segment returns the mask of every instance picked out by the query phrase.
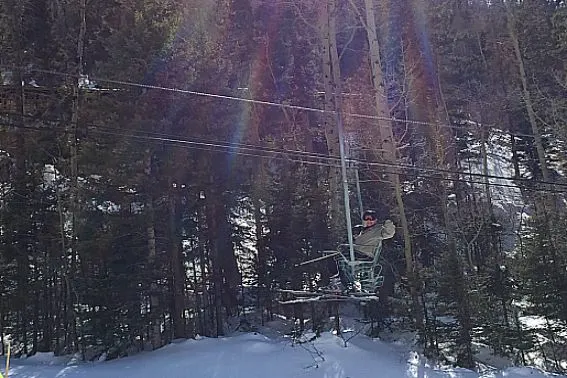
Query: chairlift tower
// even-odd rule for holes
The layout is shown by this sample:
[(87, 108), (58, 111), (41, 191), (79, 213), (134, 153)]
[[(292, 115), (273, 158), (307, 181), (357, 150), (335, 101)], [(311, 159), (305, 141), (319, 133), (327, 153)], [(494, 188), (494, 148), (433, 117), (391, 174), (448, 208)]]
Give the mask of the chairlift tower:
[(340, 106), (336, 110), (336, 117), (339, 141), (339, 146), (341, 166), (341, 179), (343, 186), (343, 192), (348, 238), (349, 249), (352, 272), (354, 276), (354, 264), (355, 260), (354, 243), (352, 229), (352, 223), (350, 207), (350, 202), (348, 180), (346, 161), (346, 153), (343, 121)]

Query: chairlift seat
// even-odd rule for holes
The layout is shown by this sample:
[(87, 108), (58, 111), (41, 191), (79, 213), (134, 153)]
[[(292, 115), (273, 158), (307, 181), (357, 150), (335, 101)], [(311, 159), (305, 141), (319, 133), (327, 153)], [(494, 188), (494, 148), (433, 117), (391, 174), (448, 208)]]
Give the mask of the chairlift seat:
[(347, 250), (350, 245), (346, 244), (339, 245), (338, 251), (339, 253), (334, 257), (338, 265), (339, 270), (346, 280), (351, 283), (359, 283), (361, 291), (374, 293), (383, 285), (384, 277), (381, 273), (383, 268), (379, 261), (382, 249), (382, 240), (374, 247), (374, 256), (372, 259), (368, 258), (357, 258), (355, 255), (355, 260), (351, 262), (350, 257), (345, 256), (343, 250), (346, 246)]

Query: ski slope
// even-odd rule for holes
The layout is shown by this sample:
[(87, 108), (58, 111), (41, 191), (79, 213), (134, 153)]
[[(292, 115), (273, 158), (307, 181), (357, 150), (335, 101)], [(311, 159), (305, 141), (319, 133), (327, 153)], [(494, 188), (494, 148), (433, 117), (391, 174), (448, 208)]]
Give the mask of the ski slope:
[(314, 341), (296, 345), (288, 337), (270, 337), (257, 333), (244, 333), (229, 337), (214, 339), (210, 338), (182, 341), (168, 345), (158, 350), (107, 362), (79, 362), (67, 357), (55, 357), (50, 354), (41, 354), (25, 359), (15, 359), (11, 361), (9, 378), (110, 378), (114, 377), (159, 378), (179, 378), (183, 377), (208, 378), (290, 378), (294, 377), (311, 378), (362, 378), (367, 377), (404, 378), (539, 378), (556, 376), (530, 368), (513, 368), (479, 374), (465, 369), (443, 369), (430, 366), (425, 359), (404, 346), (387, 343), (359, 335), (352, 338), (345, 349), (342, 339), (330, 333), (325, 333)]

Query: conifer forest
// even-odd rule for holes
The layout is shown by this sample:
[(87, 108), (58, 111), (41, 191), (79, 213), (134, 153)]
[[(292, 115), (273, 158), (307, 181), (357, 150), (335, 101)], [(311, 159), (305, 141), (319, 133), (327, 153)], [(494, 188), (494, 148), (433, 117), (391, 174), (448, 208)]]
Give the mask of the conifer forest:
[(283, 315), (296, 320), (299, 328), (317, 329), (345, 305), (333, 302), (280, 304), (281, 289), (315, 290), (328, 284), (332, 271), (325, 261), (299, 265), (347, 242), (348, 218), (358, 225), (363, 209), (375, 209), (380, 223), (390, 218), (396, 226), (395, 238), (384, 240), (381, 261), (384, 278), (378, 302), (357, 306), (376, 336), (385, 328), (414, 333), (425, 356), (462, 367), (475, 368), (475, 347), (481, 344), (521, 365), (538, 362), (550, 371), (567, 371), (567, 2), (556, 0), (0, 0), (0, 355), (9, 337), (13, 355), (24, 356), (38, 352), (79, 353), (88, 361), (105, 352), (111, 359), (163, 346), (179, 338), (226, 335), (235, 322), (249, 328)]

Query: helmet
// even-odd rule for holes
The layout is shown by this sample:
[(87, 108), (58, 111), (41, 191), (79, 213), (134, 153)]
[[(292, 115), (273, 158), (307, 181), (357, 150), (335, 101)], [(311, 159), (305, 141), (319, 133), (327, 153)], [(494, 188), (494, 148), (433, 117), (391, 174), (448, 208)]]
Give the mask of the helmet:
[(367, 217), (371, 217), (376, 220), (377, 219), (377, 215), (375, 211), (373, 210), (365, 210), (362, 218), (365, 219)]

